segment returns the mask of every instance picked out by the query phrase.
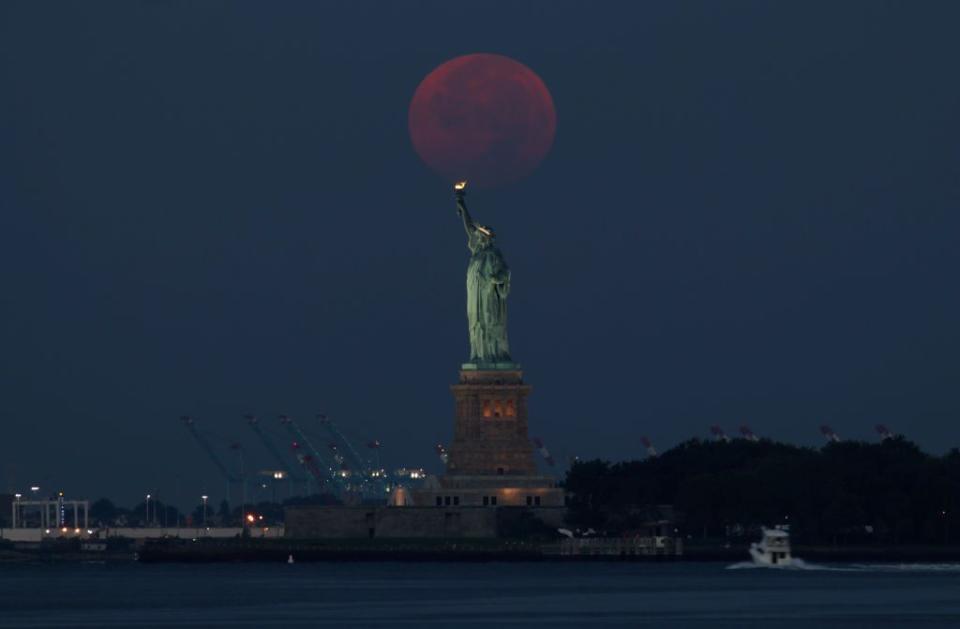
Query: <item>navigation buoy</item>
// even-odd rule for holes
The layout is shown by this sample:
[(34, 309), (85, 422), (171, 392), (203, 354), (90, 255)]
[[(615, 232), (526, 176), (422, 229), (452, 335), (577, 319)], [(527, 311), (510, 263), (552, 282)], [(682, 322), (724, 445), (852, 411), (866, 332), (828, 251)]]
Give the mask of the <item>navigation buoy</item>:
[(294, 563), (294, 559), (292, 554), (288, 555), (287, 563), (289, 564), (293, 564)]

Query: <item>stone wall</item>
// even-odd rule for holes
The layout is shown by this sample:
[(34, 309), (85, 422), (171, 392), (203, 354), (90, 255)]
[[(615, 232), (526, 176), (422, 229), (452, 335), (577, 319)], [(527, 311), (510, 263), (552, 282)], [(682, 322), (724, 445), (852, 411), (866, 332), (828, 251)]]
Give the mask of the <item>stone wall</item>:
[[(565, 503), (565, 494), (563, 489), (552, 486), (553, 480), (548, 477), (529, 477), (510, 479), (506, 477), (494, 477), (487, 483), (474, 483), (470, 477), (445, 476), (440, 479), (440, 488), (409, 491), (412, 504), (419, 507), (563, 507)], [(504, 479), (502, 484), (493, 481)]]
[(499, 537), (502, 530), (516, 530), (510, 526), (524, 516), (545, 521), (544, 526), (554, 528), (561, 525), (565, 509), (532, 509), (464, 508), (351, 506), (292, 506), (286, 508), (285, 524), (286, 538), (333, 539), (390, 538), (473, 539)]

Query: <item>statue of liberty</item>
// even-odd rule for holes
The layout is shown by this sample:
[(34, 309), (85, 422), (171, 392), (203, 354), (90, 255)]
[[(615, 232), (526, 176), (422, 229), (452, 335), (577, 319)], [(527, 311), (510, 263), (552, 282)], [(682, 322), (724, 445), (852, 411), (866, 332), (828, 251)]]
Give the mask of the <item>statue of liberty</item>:
[(474, 222), (467, 209), (464, 198), (466, 182), (459, 182), (455, 186), (458, 215), (462, 218), (467, 237), (467, 245), (471, 253), (466, 279), (467, 299), (467, 314), (471, 353), (469, 361), (479, 367), (489, 366), (493, 363), (511, 363), (507, 333), (507, 312), (506, 301), (510, 287), (510, 270), (501, 252), (495, 245), (495, 236), (492, 229)]

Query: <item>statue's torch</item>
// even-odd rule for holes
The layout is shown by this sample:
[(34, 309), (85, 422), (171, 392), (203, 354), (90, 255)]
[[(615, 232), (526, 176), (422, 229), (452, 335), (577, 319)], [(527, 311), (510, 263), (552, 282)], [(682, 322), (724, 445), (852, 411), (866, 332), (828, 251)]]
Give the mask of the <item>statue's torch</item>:
[(457, 204), (457, 211), (458, 215), (462, 215), (465, 207), (464, 199), (467, 182), (465, 179), (454, 184), (454, 187)]

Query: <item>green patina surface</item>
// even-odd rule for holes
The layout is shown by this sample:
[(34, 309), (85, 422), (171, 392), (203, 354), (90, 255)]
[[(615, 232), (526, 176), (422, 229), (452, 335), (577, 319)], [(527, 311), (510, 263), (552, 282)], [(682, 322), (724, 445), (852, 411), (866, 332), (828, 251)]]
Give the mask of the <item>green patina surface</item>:
[(464, 365), (463, 369), (516, 369), (510, 355), (507, 333), (507, 306), (506, 301), (510, 288), (510, 270), (500, 250), (495, 246), (495, 237), (492, 230), (475, 222), (467, 210), (463, 190), (458, 190), (456, 194), (458, 213), (462, 219), (467, 236), (467, 245), (471, 253), (466, 278), (468, 332), (470, 340), (470, 362)]

